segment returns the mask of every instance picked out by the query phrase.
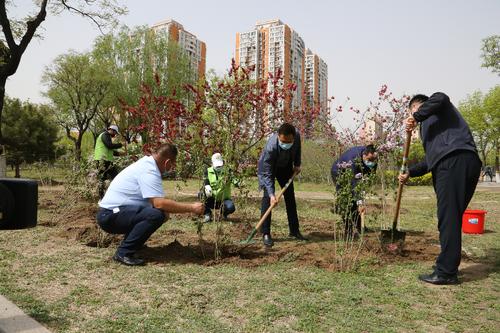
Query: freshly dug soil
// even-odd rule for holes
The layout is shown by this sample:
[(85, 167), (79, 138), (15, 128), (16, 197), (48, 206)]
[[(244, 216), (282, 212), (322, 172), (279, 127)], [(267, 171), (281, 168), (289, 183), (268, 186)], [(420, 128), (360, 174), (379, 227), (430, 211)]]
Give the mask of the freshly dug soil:
[[(147, 260), (148, 264), (158, 265), (167, 264), (188, 264), (210, 265), (229, 264), (244, 267), (253, 267), (281, 262), (291, 262), (298, 266), (313, 266), (329, 270), (346, 270), (356, 268), (357, 264), (384, 265), (396, 262), (434, 261), (440, 250), (437, 233), (413, 232), (408, 230), (405, 242), (399, 245), (396, 251), (389, 251), (381, 244), (379, 230), (366, 233), (362, 240), (345, 242), (337, 235), (335, 239), (331, 220), (319, 220), (302, 221), (303, 233), (310, 241), (302, 242), (286, 237), (274, 234), (275, 246), (269, 249), (263, 246), (259, 235), (255, 237), (256, 243), (245, 247), (237, 242), (245, 239), (252, 229), (254, 221), (235, 218), (232, 223), (224, 222), (224, 239), (219, 258), (215, 259), (215, 246), (213, 232), (205, 231), (202, 240), (195, 233), (173, 228), (176, 218), (175, 214), (172, 218), (173, 223), (169, 223), (152, 236), (144, 248), (140, 250), (140, 255)], [(109, 235), (99, 228), (95, 220), (98, 205), (82, 202), (78, 202), (62, 210), (58, 204), (63, 198), (53, 195), (41, 195), (40, 207), (48, 212), (54, 218), (41, 220), (39, 224), (51, 227), (56, 225), (59, 230), (57, 234), (63, 238), (76, 240), (88, 246), (97, 247), (116, 247), (122, 239), (122, 235)]]

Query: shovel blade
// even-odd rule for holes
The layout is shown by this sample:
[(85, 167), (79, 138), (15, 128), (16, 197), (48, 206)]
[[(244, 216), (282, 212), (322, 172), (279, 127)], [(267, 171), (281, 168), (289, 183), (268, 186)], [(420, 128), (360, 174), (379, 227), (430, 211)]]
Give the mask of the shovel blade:
[(396, 229), (392, 229), (388, 230), (382, 230), (381, 236), (382, 240), (385, 243), (389, 243), (387, 242), (393, 243), (399, 241), (404, 241), (406, 236), (406, 232), (400, 231)]
[(242, 244), (252, 244), (256, 242), (253, 239), (256, 233), (257, 233), (257, 229), (254, 228), (247, 238), (239, 243)]

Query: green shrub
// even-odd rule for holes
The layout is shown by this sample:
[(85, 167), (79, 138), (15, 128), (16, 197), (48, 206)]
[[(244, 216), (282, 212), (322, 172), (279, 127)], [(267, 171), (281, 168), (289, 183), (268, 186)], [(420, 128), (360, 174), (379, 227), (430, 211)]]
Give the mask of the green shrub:
[(336, 159), (332, 151), (325, 151), (325, 147), (311, 140), (304, 140), (302, 144), (302, 168), (299, 178), (300, 181), (317, 183), (325, 183), (330, 184), (332, 183), (331, 176), (331, 168), (333, 163)]
[(432, 185), (432, 174), (430, 173), (428, 173), (424, 175), (423, 176), (410, 178), (407, 184), (411, 186), (411, 185), (416, 186), (425, 186)]

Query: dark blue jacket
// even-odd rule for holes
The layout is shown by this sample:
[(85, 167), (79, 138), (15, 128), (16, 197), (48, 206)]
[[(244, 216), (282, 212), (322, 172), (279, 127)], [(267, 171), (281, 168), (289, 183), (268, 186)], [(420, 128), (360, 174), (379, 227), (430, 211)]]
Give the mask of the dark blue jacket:
[(476, 145), (470, 130), (467, 124), (461, 115), (452, 103), (447, 95), (438, 91), (432, 95), (428, 100), (421, 105), (418, 111), (412, 114), (416, 121), (420, 123), (420, 135), (425, 152), (425, 160), (409, 168), (410, 176), (414, 177), (423, 175), (432, 170), (441, 159), (450, 153), (457, 150), (468, 150), (477, 153)]
[[(273, 195), (275, 192), (275, 180), (277, 167), (276, 165), (280, 153), (284, 150), (278, 146), (278, 134), (276, 133), (271, 135), (263, 149), (258, 162), (258, 173), (259, 189), (265, 189), (269, 195)], [(299, 132), (297, 131), (294, 139), (294, 143), (290, 149), (289, 152), (291, 156), (291, 167), (297, 166), (297, 167), (301, 165), (301, 141)]]
[(352, 189), (355, 187), (359, 180), (354, 178), (355, 175), (360, 173), (364, 175), (371, 173), (376, 171), (376, 166), (371, 169), (364, 164), (362, 160), (362, 155), (366, 147), (364, 146), (356, 146), (349, 149), (340, 156), (333, 164), (331, 170), (331, 175), (333, 180), (335, 181), (341, 168), (340, 165), (343, 163), (351, 163), (350, 167), (353, 174), (353, 178), (351, 182)]

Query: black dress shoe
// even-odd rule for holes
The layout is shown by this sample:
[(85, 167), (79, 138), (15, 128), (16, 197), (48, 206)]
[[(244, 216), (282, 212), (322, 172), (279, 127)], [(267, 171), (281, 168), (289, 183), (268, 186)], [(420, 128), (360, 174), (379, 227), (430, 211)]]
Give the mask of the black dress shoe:
[(113, 257), (113, 261), (114, 260), (125, 265), (132, 266), (144, 265), (145, 261), (143, 259), (139, 258), (135, 258), (133, 255), (129, 256), (121, 256), (116, 253), (115, 254)]
[(456, 275), (454, 276), (448, 277), (440, 276), (435, 272), (434, 272), (430, 274), (419, 275), (419, 279), (422, 281), (433, 284), (438, 285), (451, 285), (458, 284), (458, 279)]
[(308, 239), (301, 234), (300, 231), (298, 231), (294, 233), (290, 233), (289, 236), (290, 237), (294, 238), (301, 241), (308, 241)]
[(274, 245), (274, 241), (272, 239), (270, 234), (264, 234), (263, 237), (263, 244), (267, 247), (272, 247)]

